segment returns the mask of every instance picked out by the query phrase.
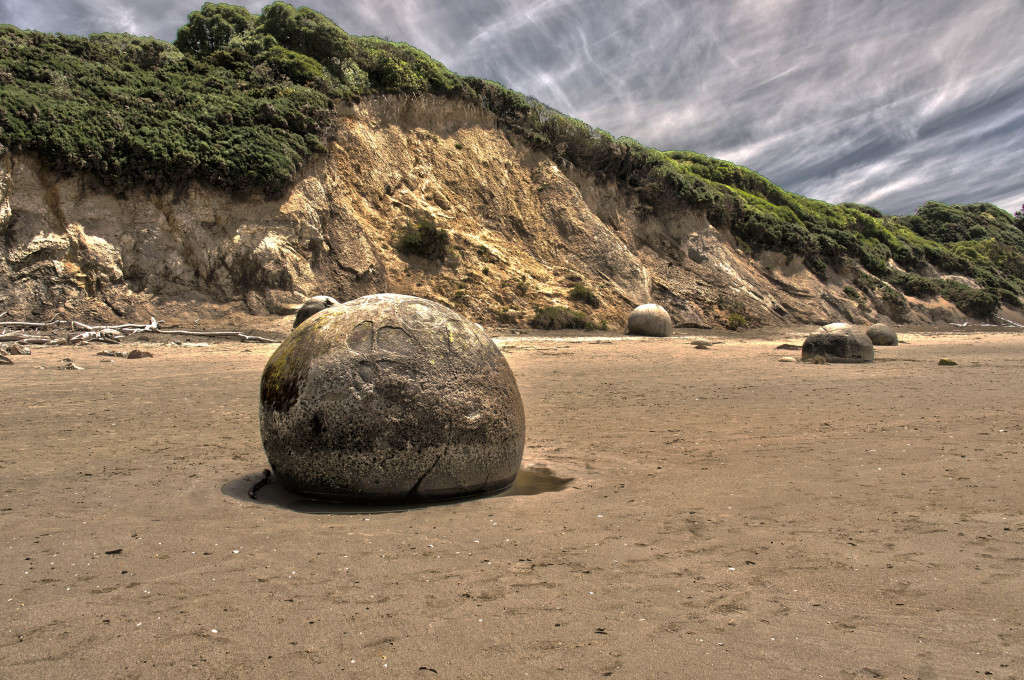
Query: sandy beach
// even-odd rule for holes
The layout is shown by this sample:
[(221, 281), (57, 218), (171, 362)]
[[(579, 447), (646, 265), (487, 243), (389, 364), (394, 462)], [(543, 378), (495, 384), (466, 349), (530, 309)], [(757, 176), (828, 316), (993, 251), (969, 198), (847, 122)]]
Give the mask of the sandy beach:
[[(519, 383), (527, 414), (526, 452), (518, 485), (503, 495), (389, 512), (301, 501), (271, 484), (251, 500), (247, 493), (267, 465), (257, 429), (260, 372), (276, 345), (130, 343), (155, 355), (138, 361), (97, 356), (106, 346), (40, 348), (0, 370), (0, 677), (423, 678), (1019, 678), (1024, 677), (1024, 333), (973, 329), (902, 331), (899, 347), (878, 347), (873, 365), (819, 365), (779, 362), (800, 352), (776, 347), (802, 341), (805, 329), (699, 333), (717, 343), (702, 351), (689, 343), (698, 333), (678, 329), (674, 338), (515, 336), (498, 339)], [(84, 370), (58, 370), (65, 357)]]

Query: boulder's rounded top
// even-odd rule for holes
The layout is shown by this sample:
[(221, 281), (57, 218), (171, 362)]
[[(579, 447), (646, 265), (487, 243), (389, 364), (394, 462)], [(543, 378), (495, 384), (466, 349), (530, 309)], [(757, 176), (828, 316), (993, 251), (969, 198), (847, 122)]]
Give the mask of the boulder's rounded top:
[(667, 314), (667, 311), (660, 305), (653, 303), (645, 303), (647, 304), (640, 305), (635, 308), (632, 313), (663, 313)]
[[(325, 308), (297, 326), (272, 355), (264, 371), (260, 396), (268, 407), (287, 408), (297, 396), (296, 387), (323, 357), (351, 361), (387, 361), (394, 366), (403, 365), (420, 373), (426, 368), (442, 365), (472, 366), (473, 370), (491, 368), (505, 361), (499, 349), (480, 327), (444, 305), (427, 299), (406, 295), (386, 293), (366, 296)], [(339, 348), (345, 348), (348, 353), (338, 354)]]
[(419, 323), (431, 325), (438, 319), (457, 319), (470, 325), (463, 317), (453, 310), (439, 303), (423, 298), (401, 294), (389, 293), (382, 293), (361, 297), (343, 304), (338, 307), (345, 310), (360, 310), (360, 313), (369, 313), (381, 318), (391, 315), (401, 319), (406, 322), (415, 325)]

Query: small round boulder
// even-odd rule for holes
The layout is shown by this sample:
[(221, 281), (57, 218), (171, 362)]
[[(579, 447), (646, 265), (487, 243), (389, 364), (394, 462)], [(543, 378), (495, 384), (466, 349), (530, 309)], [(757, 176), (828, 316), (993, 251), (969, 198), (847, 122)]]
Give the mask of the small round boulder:
[(294, 329), (267, 362), (260, 386), (260, 431), (266, 454), (279, 484), (293, 493), (316, 499), (357, 502), (402, 503), (432, 501), (502, 490), (513, 483), (522, 460), (525, 438), (525, 412), (513, 374), (501, 352), (480, 328), (450, 309), (432, 301), (404, 295), (381, 294), (331, 306)]
[(868, 327), (866, 333), (875, 346), (899, 346), (898, 337), (894, 330), (888, 326), (883, 324), (874, 324)]
[(315, 296), (306, 300), (297, 312), (293, 324), (293, 328), (297, 327), (304, 321), (310, 317), (329, 307), (335, 306), (340, 304), (337, 300), (331, 297), (330, 296)]
[(638, 335), (660, 337), (666, 337), (671, 335), (672, 325), (671, 319), (667, 311), (662, 307), (656, 304), (645, 304), (635, 308), (631, 313), (627, 323), (627, 332), (632, 335)]
[(810, 361), (817, 357), (821, 357), (830, 363), (866, 363), (874, 361), (874, 347), (869, 337), (864, 333), (850, 327), (831, 331), (822, 331), (816, 332), (807, 337), (803, 343), (801, 361)]

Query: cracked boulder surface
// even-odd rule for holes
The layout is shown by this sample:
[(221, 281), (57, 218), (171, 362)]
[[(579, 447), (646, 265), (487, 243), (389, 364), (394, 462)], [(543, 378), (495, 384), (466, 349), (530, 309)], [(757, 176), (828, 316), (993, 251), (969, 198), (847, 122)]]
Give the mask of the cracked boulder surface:
[(270, 358), (263, 373), (260, 392), (260, 426), (264, 449), (277, 480), (292, 493), (323, 500), (390, 503), (413, 503), (454, 498), (500, 490), (512, 484), (521, 464), (525, 439), (525, 413), (515, 379), (502, 353), (480, 328), (444, 305), (411, 296), (379, 293), (327, 308), (299, 325)]

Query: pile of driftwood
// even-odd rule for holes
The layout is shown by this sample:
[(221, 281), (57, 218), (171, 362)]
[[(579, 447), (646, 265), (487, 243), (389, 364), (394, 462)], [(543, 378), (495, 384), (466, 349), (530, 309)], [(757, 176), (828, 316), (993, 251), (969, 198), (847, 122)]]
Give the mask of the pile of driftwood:
[(75, 345), (93, 342), (116, 344), (127, 337), (141, 333), (206, 337), (238, 338), (243, 342), (273, 343), (277, 341), (267, 338), (230, 331), (191, 331), (178, 329), (174, 327), (161, 328), (162, 322), (152, 317), (148, 323), (133, 323), (104, 326), (88, 325), (74, 320), (52, 319), (46, 322), (6, 321), (0, 320), (0, 343), (17, 343), (29, 345)]

